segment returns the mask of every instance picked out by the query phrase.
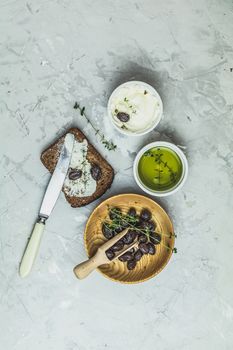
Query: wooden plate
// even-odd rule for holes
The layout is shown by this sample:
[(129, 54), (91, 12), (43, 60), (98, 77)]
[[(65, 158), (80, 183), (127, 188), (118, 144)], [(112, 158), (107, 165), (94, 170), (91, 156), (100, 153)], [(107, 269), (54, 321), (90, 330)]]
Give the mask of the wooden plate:
[[(128, 271), (125, 263), (121, 262), (117, 259), (113, 262), (102, 266), (97, 269), (109, 279), (123, 283), (136, 283), (146, 281), (161, 272), (168, 262), (172, 254), (172, 250), (174, 247), (174, 235), (170, 235), (174, 233), (172, 222), (166, 212), (154, 201), (144, 196), (136, 194), (121, 194), (112, 197), (104, 201), (94, 209), (87, 222), (84, 235), (84, 238), (86, 250), (89, 257), (93, 256), (97, 250), (98, 247), (103, 244), (106, 240), (102, 233), (102, 223), (108, 216), (108, 206), (118, 207), (121, 208), (122, 212), (126, 213), (130, 207), (134, 207), (137, 211), (138, 215), (143, 208), (150, 210), (152, 214), (152, 219), (157, 223), (156, 231), (162, 233), (162, 239), (160, 244), (156, 246), (156, 255), (144, 255), (140, 261), (137, 264), (134, 270)], [(171, 249), (167, 249), (168, 245)]]

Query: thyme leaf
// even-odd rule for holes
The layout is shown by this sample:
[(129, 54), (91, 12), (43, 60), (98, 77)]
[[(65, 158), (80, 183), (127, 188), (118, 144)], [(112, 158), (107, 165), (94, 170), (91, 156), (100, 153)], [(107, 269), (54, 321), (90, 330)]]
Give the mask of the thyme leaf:
[(103, 133), (101, 133), (99, 129), (98, 130), (87, 116), (85, 111), (85, 107), (84, 106), (82, 107), (77, 103), (79, 102), (75, 102), (74, 106), (73, 107), (74, 109), (79, 110), (81, 116), (82, 116), (86, 119), (87, 123), (89, 123), (95, 132), (95, 135), (98, 135), (102, 144), (104, 145), (104, 147), (110, 151), (114, 151), (117, 147), (113, 142), (106, 139)]

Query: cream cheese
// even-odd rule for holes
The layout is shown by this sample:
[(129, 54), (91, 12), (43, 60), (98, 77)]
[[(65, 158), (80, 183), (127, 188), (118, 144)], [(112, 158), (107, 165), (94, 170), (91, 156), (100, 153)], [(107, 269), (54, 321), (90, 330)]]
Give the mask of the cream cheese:
[[(130, 133), (139, 133), (143, 132), (152, 127), (155, 123), (161, 116), (161, 112), (162, 108), (159, 98), (154, 94), (152, 90), (148, 89), (144, 84), (137, 83), (125, 84), (116, 89), (111, 98), (110, 105), (111, 114), (114, 122), (116, 126)], [(118, 112), (122, 112), (128, 114), (129, 118), (128, 122), (122, 122), (117, 116)]]
[(96, 190), (96, 181), (92, 177), (90, 172), (91, 168), (91, 165), (87, 158), (88, 143), (86, 139), (81, 142), (75, 141), (71, 158), (70, 164), (70, 168), (80, 170), (82, 171), (82, 175), (79, 179), (73, 180), (69, 179), (69, 174), (67, 174), (64, 184), (64, 190), (66, 194), (70, 196), (83, 197), (91, 196)]

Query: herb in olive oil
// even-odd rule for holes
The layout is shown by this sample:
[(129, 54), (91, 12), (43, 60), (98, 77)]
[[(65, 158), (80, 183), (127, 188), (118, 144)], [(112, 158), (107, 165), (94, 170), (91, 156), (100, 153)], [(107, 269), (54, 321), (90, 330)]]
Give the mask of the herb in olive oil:
[(138, 165), (138, 170), (139, 176), (144, 185), (151, 189), (155, 191), (164, 191), (169, 190), (176, 186), (180, 180), (182, 176), (183, 168), (181, 160), (177, 153), (169, 148), (165, 147), (154, 147), (144, 153), (141, 158)]

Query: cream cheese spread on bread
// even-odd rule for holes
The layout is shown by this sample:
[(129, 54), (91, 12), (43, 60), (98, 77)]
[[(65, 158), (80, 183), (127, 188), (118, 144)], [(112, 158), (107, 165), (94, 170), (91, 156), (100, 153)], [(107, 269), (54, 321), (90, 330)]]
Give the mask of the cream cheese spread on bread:
[(91, 170), (92, 164), (87, 160), (88, 143), (86, 139), (81, 142), (75, 141), (71, 158), (70, 164), (70, 168), (66, 177), (64, 184), (64, 191), (68, 196), (84, 197), (91, 196), (96, 190), (97, 185), (91, 174)]

